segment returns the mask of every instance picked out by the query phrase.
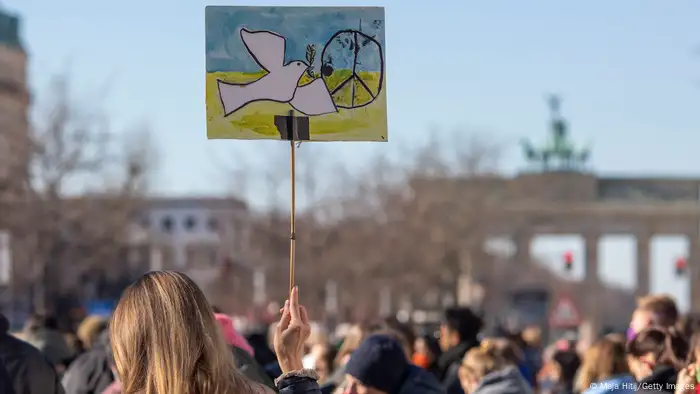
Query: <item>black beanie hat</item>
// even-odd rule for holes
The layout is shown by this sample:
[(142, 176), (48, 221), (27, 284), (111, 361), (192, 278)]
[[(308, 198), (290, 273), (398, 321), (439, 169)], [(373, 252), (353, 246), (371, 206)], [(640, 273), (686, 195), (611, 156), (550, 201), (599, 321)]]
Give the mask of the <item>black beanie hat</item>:
[(396, 340), (384, 335), (376, 334), (368, 337), (361, 343), (358, 349), (353, 352), (346, 366), (345, 372), (358, 380), (364, 385), (390, 394), (394, 392), (401, 386), (404, 374), (409, 366), (409, 363), (402, 347)]

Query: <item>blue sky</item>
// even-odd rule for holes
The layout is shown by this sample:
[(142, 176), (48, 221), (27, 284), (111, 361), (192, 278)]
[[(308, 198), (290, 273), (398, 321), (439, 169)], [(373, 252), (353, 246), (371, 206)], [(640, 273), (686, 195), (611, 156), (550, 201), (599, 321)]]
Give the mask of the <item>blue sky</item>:
[[(321, 160), (332, 158), (353, 171), (377, 151), (401, 158), (401, 152), (433, 137), (448, 139), (455, 131), (484, 133), (507, 146), (503, 168), (512, 173), (524, 165), (516, 142), (524, 136), (543, 141), (547, 122), (545, 94), (554, 92), (563, 94), (563, 112), (570, 122), (574, 139), (580, 143), (593, 142), (592, 166), (598, 173), (621, 175), (700, 175), (700, 59), (698, 55), (700, 2), (693, 0), (674, 1), (638, 0), (567, 2), (556, 0), (504, 1), (447, 0), (427, 3), (421, 0), (367, 1), (363, 5), (386, 5), (387, 92), (390, 142), (386, 144), (328, 143), (313, 148), (320, 176), (333, 179), (338, 168)], [(237, 163), (242, 169), (286, 159), (286, 147), (275, 142), (207, 141), (205, 137), (204, 72), (205, 68), (204, 5), (226, 5), (226, 1), (168, 1), (164, 0), (105, 2), (82, 0), (4, 0), (3, 5), (24, 15), (24, 37), (32, 57), (30, 73), (33, 89), (39, 94), (53, 73), (70, 71), (76, 91), (89, 96), (108, 90), (104, 104), (117, 129), (144, 122), (150, 123), (160, 147), (161, 163), (157, 188), (162, 193), (194, 194), (223, 193), (247, 179), (239, 176), (226, 178), (224, 169)], [(652, 253), (657, 274), (652, 288), (683, 296), (688, 289), (672, 277), (672, 258), (683, 251), (682, 241), (662, 240)], [(606, 254), (605, 280), (627, 282), (631, 275), (622, 262), (632, 261), (622, 240)], [(536, 248), (557, 262), (566, 241), (552, 241)], [(347, 1), (311, 1), (303, 5), (353, 5)], [(276, 0), (277, 5), (298, 5), (289, 0)], [(266, 5), (251, 0), (249, 5)]]
[[(307, 45), (315, 45), (317, 53), (314, 63), (317, 73), (320, 68), (322, 53), (327, 63), (329, 55), (335, 68), (352, 68), (352, 60), (354, 52), (338, 44), (337, 38), (347, 39), (348, 35), (335, 36), (338, 32), (348, 30), (359, 30), (373, 38), (383, 47), (384, 43), (384, 10), (378, 7), (356, 8), (345, 8), (325, 7), (321, 8), (299, 7), (208, 7), (206, 11), (205, 23), (206, 35), (206, 68), (208, 72), (221, 71), (256, 72), (260, 70), (240, 39), (240, 28), (271, 31), (285, 37), (285, 63), (297, 60), (305, 61), (306, 57)], [(357, 56), (361, 58), (363, 66), (379, 71), (380, 65), (379, 56), (380, 50), (370, 45), (363, 48)], [(337, 40), (330, 42), (334, 36)]]

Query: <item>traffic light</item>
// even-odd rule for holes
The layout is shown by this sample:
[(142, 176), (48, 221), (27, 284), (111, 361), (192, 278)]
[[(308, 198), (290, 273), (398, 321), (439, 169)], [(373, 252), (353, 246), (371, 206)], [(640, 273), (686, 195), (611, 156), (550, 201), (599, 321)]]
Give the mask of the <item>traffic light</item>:
[(687, 262), (685, 257), (678, 257), (675, 262), (675, 267), (676, 275), (678, 276), (682, 276), (685, 272), (687, 266)]
[(566, 251), (563, 255), (564, 267), (567, 272), (572, 270), (573, 266), (573, 260), (574, 262), (573, 253), (570, 251)]

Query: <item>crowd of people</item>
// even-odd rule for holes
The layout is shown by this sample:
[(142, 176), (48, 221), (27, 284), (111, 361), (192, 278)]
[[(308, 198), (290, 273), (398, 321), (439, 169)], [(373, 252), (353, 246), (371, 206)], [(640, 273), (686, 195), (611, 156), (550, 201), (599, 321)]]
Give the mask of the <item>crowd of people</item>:
[(415, 327), (390, 318), (367, 324), (356, 324), (331, 333), (311, 324), (305, 308), (299, 304), (299, 290), (295, 287), (280, 312), (280, 319), (265, 332), (239, 333), (230, 317), (209, 304), (199, 287), (184, 274), (168, 271), (149, 272), (125, 290), (110, 319), (93, 316), (85, 317), (73, 335), (60, 332), (55, 320), (45, 316), (31, 316), (22, 333), (10, 333), (7, 319), (0, 314), (0, 394), (261, 394), (277, 392), (283, 394), (546, 394), (655, 393), (700, 394), (700, 317), (680, 315), (674, 300), (667, 295), (650, 295), (639, 300), (626, 333), (608, 334), (589, 346), (566, 339), (544, 345), (539, 327), (533, 326), (514, 332), (500, 330), (497, 335), (485, 336), (482, 317), (466, 306), (445, 309), (439, 329), (417, 332)]

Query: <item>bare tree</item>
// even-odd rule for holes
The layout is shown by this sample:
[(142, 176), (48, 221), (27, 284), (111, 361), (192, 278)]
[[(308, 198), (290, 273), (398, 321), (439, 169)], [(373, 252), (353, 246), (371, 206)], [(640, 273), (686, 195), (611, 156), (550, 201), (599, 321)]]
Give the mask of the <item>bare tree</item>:
[[(438, 288), (445, 292), (455, 293), (459, 275), (469, 268), (469, 255), (478, 253), (489, 217), (497, 201), (489, 188), (465, 189), (465, 182), (492, 177), (497, 168), (499, 145), (473, 135), (461, 143), (442, 144), (436, 139), (410, 154), (399, 154), (400, 160), (389, 160), (385, 154), (369, 161), (365, 171), (353, 174), (341, 163), (335, 166), (326, 164), (314, 166), (314, 174), (304, 174), (307, 183), (311, 177), (314, 184), (330, 183), (330, 193), (319, 195), (314, 204), (298, 216), (297, 282), (304, 287), (305, 301), (311, 309), (320, 312), (324, 284), (330, 279), (336, 282), (345, 298), (352, 297), (352, 305), (357, 307), (355, 318), (369, 317), (376, 313), (379, 290), (388, 288), (417, 296)], [(285, 215), (269, 213), (267, 217), (268, 234), (278, 233), (277, 239), (255, 237), (261, 244), (256, 248), (270, 256), (274, 249), (275, 259), (286, 265), (288, 250), (284, 236), (288, 223)], [(280, 267), (274, 271), (282, 273), (273, 287), (285, 288), (286, 270)]]
[(8, 225), (20, 245), (15, 267), (26, 267), (15, 272), (14, 282), (31, 288), (34, 308), (40, 310), (51, 309), (47, 303), (53, 296), (82, 287), (84, 282), (119, 275), (128, 241), (129, 226), (133, 224), (147, 186), (149, 167), (156, 157), (148, 132), (143, 129), (131, 133), (132, 143), (121, 146), (109, 128), (109, 121), (100, 109), (80, 104), (72, 94), (67, 77), (57, 77), (50, 88), (28, 137), (25, 181), (26, 187), (5, 198), (15, 213)]

